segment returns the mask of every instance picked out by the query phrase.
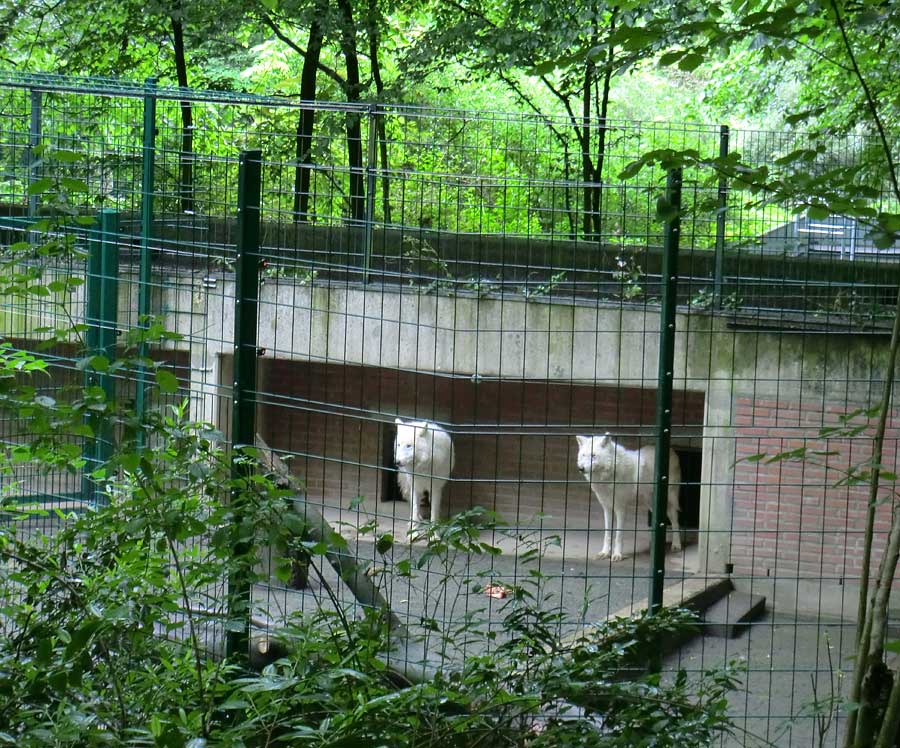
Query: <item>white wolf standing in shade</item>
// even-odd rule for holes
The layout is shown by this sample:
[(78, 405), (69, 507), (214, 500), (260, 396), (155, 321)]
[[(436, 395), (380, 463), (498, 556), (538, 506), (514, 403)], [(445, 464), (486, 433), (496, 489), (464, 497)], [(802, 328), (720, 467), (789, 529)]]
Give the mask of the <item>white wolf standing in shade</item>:
[[(454, 451), (450, 435), (436, 423), (424, 421), (405, 422), (396, 418), (395, 458), (398, 468), (398, 482), (403, 496), (411, 505), (410, 532), (423, 520), (437, 521), (441, 514), (441, 493), (450, 475), (454, 462)], [(430, 504), (430, 517), (428, 509)]]
[[(644, 529), (646, 522), (643, 514), (652, 508), (655, 474), (655, 446), (645, 446), (638, 450), (628, 449), (616, 443), (608, 433), (603, 436), (576, 436), (579, 448), (577, 459), (578, 469), (589, 483), (603, 510), (605, 523), (603, 546), (598, 556), (618, 561), (624, 558), (622, 547), (622, 527)], [(678, 518), (678, 497), (681, 474), (678, 458), (674, 451), (670, 451), (667, 512), (673, 530), (672, 551), (681, 551), (681, 536)], [(612, 539), (613, 528), (616, 535)]]

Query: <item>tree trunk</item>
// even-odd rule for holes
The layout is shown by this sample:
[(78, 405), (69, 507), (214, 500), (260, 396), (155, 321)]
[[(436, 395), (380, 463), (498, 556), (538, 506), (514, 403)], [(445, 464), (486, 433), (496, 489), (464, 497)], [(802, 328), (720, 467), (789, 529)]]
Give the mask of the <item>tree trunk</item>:
[[(192, 105), (190, 101), (182, 100), (180, 104), (182, 131), (179, 158), (179, 190), (180, 210), (185, 213), (190, 213), (194, 212), (193, 145), (193, 126)], [(173, 36), (176, 72), (179, 87), (188, 88), (188, 83), (184, 42), (182, 7), (179, 2), (170, 16)]]
[[(367, 20), (368, 28), (369, 54), (372, 75), (376, 90), (377, 102), (382, 104), (383, 100), (384, 83), (381, 75), (380, 64), (378, 55), (380, 39), (378, 30), (379, 24), (377, 0), (369, 0)], [(378, 142), (381, 171), (383, 216), (383, 220), (386, 225), (391, 223), (390, 186), (388, 155), (386, 136), (385, 118), (383, 113), (377, 113), (375, 119), (376, 135)]]
[[(359, 112), (348, 112), (346, 122), (349, 175), (350, 206), (350, 218), (352, 223), (361, 223), (365, 216), (365, 199), (362, 148), (361, 125)], [(359, 102), (361, 88), (358, 55), (356, 41), (356, 29), (349, 0), (338, 0), (338, 6), (341, 16), (341, 40), (340, 45), (345, 59), (346, 71), (345, 93), (349, 103)]]
[(573, 241), (577, 239), (577, 210), (573, 208), (570, 188), (571, 164), (571, 159), (568, 145), (564, 146), (564, 198), (565, 212), (568, 220), (569, 228), (569, 239)]
[[(598, 127), (597, 148), (594, 175), (594, 180), (598, 186), (593, 190), (592, 208), (595, 238), (599, 241), (601, 236), (601, 211), (603, 171), (607, 138), (607, 120), (611, 87), (611, 79), (613, 74), (614, 48), (610, 45), (607, 56), (602, 82), (602, 86), (598, 111)], [(615, 7), (611, 12), (610, 25), (610, 31), (615, 32), (617, 10)]]
[[(293, 213), (295, 223), (307, 223), (310, 219), (310, 191), (312, 156), (312, 141), (315, 113), (313, 108), (302, 107), (296, 129), (295, 159), (297, 164), (295, 169)], [(310, 26), (309, 38), (301, 74), (300, 97), (302, 102), (315, 102), (317, 94), (317, 74), (324, 35), (324, 31), (318, 19), (314, 18)]]
[(594, 231), (593, 210), (593, 188), (590, 183), (594, 181), (594, 169), (591, 154), (591, 96), (594, 65), (589, 61), (585, 66), (582, 96), (582, 117), (580, 125), (579, 140), (582, 158), (583, 204), (583, 232), (585, 240), (592, 240)]

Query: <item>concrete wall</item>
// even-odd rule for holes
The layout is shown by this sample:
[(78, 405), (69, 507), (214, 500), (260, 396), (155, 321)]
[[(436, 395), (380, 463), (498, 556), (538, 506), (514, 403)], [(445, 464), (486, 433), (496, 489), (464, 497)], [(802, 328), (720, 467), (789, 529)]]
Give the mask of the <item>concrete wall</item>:
[[(259, 344), (266, 349), (260, 367), (260, 386), (267, 401), (260, 410), (260, 429), (271, 444), (300, 453), (294, 469), (325, 497), (380, 499), (383, 449), (377, 423), (392, 421), (395, 414), (436, 418), (453, 428), (458, 443), (458, 465), (450, 492), (452, 510), (482, 502), (520, 518), (564, 505), (567, 523), (595, 523), (586, 491), (573, 488), (571, 435), (651, 422), (649, 406), (656, 383), (658, 320), (657, 309), (600, 302), (554, 303), (515, 296), (479, 299), (473, 295), (426, 295), (410, 289), (340, 285), (305, 285), (268, 279), (261, 288)], [(798, 597), (804, 585), (831, 583), (849, 589), (859, 573), (859, 530), (866, 500), (863, 488), (833, 487), (843, 469), (868, 456), (862, 439), (827, 442), (827, 467), (746, 461), (745, 457), (816, 444), (819, 428), (835, 424), (842, 413), (877, 403), (883, 383), (888, 345), (884, 336), (791, 330), (789, 326), (692, 312), (678, 315), (674, 380), (685, 404), (676, 434), (684, 445), (702, 446), (700, 567), (716, 574), (734, 568), (737, 580), (783, 579)], [(153, 304), (185, 338), (173, 347), (190, 352), (193, 412), (197, 417), (227, 421), (233, 322), (233, 284), (221, 274), (214, 284), (203, 279), (216, 273), (202, 266), (183, 273), (175, 284), (161, 283)], [(136, 286), (122, 283), (121, 309), (134, 309)], [(896, 422), (889, 431), (888, 468), (896, 464)], [(48, 312), (29, 312), (12, 329), (47, 318)], [(878, 529), (886, 527), (888, 507), (879, 510)]]
[[(604, 423), (636, 423), (634, 406), (621, 392), (652, 390), (656, 382), (658, 315), (652, 307), (526, 301), (520, 297), (480, 299), (470, 296), (440, 296), (374, 288), (300, 285), (266, 281), (260, 297), (260, 342), (269, 358), (345, 366), (437, 375), (436, 381), (466, 377), (482, 386), (499, 379), (505, 383), (497, 392), (526, 381), (556, 383), (574, 393), (579, 386), (594, 388), (617, 407), (618, 419), (594, 405), (572, 408), (563, 416), (547, 417), (542, 425), (564, 425), (570, 433), (598, 431)], [(798, 403), (806, 414), (804, 423), (786, 424), (772, 450), (810, 436), (799, 429), (834, 424), (840, 412), (873, 405), (880, 392), (888, 346), (882, 336), (803, 332), (731, 325), (726, 318), (696, 313), (679, 315), (677, 323), (675, 390), (696, 395), (703, 404), (703, 418), (684, 418), (684, 436), (702, 436), (703, 462), (701, 525), (710, 531), (701, 537), (701, 566), (717, 573), (732, 564), (741, 569), (751, 546), (731, 543), (737, 511), (756, 515), (760, 491), (734, 490), (747, 476), (737, 459), (759, 451), (758, 432), (771, 426), (761, 409), (737, 412), (747, 402), (776, 402), (786, 414)], [(468, 422), (468, 417), (448, 403), (461, 402), (462, 394), (435, 394), (424, 408), (416, 408), (403, 394), (423, 389), (410, 385), (383, 399), (376, 412), (387, 421), (396, 413), (423, 414), (452, 424)], [(208, 296), (211, 309), (206, 333), (214, 340), (225, 340), (233, 322), (229, 286), (221, 284)], [(495, 424), (530, 412), (530, 395), (492, 417)], [(755, 565), (746, 572), (756, 574), (767, 553), (765, 544), (752, 548)], [(346, 395), (324, 397), (328, 405), (340, 406)], [(782, 500), (776, 484), (765, 507)], [(593, 402), (597, 399), (572, 397), (571, 402)]]

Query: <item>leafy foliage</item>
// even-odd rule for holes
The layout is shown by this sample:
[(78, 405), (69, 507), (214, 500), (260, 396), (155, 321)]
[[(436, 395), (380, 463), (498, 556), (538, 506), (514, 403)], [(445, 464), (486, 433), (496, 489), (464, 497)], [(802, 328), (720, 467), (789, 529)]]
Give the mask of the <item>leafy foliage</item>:
[[(143, 428), (154, 446), (132, 453), (126, 437), (114, 461), (95, 472), (110, 506), (56, 519), (65, 527), (48, 539), (31, 530), (41, 512), (10, 502), (0, 536), (2, 621), (0, 739), (16, 745), (185, 744), (191, 740), (216, 740), (226, 745), (294, 739), (325, 745), (375, 745), (389, 741), (503, 744), (688, 745), (721, 729), (728, 674), (690, 685), (684, 677), (620, 682), (613, 676), (662, 621), (624, 623), (625, 645), (612, 632), (559, 649), (539, 594), (516, 589), (506, 622), (514, 636), (492, 655), (425, 684), (397, 687), (377, 655), (384, 643), (381, 619), (354, 620), (340, 613), (298, 622), (289, 635), (296, 654), (255, 677), (207, 654), (198, 631), (221, 615), (189, 613), (196, 596), (250, 560), (230, 554), (234, 537), (219, 530), (231, 519), (221, 494), (234, 490), (247, 495), (256, 531), (284, 497), (263, 481), (232, 482), (229, 462), (209, 429), (186, 422), (183, 408), (139, 422), (95, 385), (52, 394), (32, 382), (46, 375), (47, 363), (5, 342), (0, 349), (0, 405), (29, 423), (32, 438), (5, 444), (0, 469), (9, 477), (23, 464), (72, 472), (83, 468), (80, 442), (111, 422), (127, 435)], [(405, 97), (433, 104), (437, 94), (493, 98), (500, 90), (548, 123), (540, 145), (540, 173), (568, 183), (577, 174), (586, 184), (633, 180), (647, 165), (686, 166), (708, 187), (724, 176), (753, 209), (804, 213), (814, 220), (845, 214), (867, 225), (876, 248), (888, 249), (900, 238), (900, 189), (894, 153), (900, 119), (893, 62), (900, 16), (896, 4), (867, 2), (610, 5), (452, 2), (423, 7), (382, 3), (317, 3), (269, 0), (225, 6), (178, 3), (36, 3), (14, 0), (0, 17), (4, 54), (13, 65), (100, 75), (128, 71), (134, 78), (158, 72), (181, 83), (188, 65), (192, 80), (214, 87), (274, 90), (300, 96), (307, 62), (325, 79), (319, 94), (351, 99)], [(708, 102), (717, 114), (739, 114), (810, 129), (806, 144), (762, 158), (750, 148), (716, 159), (685, 140), (636, 144), (631, 165), (609, 164), (606, 141), (579, 128), (587, 118), (605, 128), (616, 111), (616, 81), (654, 59), (677, 80), (710, 80)], [(84, 327), (64, 322), (79, 280), (55, 273), (59, 257), (78, 257), (77, 227), (97, 176), (74, 154), (70, 172), (29, 185), (51, 215), (33, 229), (49, 236), (41, 246), (12, 245), (0, 268), (1, 288), (11, 297), (47, 299), (64, 320), (39, 328), (49, 344), (80, 344)], [(490, 185), (459, 184), (472, 215), (447, 216), (439, 192), (421, 200), (430, 210), (393, 219), (439, 230), (502, 227), (528, 236), (544, 231), (588, 237), (601, 233), (592, 216), (627, 209), (614, 190), (565, 191), (560, 227), (532, 215), (508, 215), (505, 197)], [(877, 629), (871, 644), (862, 637), (857, 687), (864, 681), (858, 745), (871, 745), (881, 718), (887, 726), (881, 744), (893, 743), (899, 706), (885, 712), (884, 638)], [(465, 174), (466, 144), (455, 153), (445, 146), (458, 137), (452, 126), (422, 134), (403, 122), (378, 138), (443, 144), (428, 155), (402, 146), (390, 156), (394, 164)], [(175, 395), (178, 379), (150, 362), (84, 353), (82, 370), (99, 374), (153, 365), (159, 391)], [(351, 185), (334, 184), (313, 211), (318, 216), (355, 217), (361, 193)], [(318, 122), (322, 135), (307, 153), (278, 152), (285, 162), (340, 152), (341, 120)], [(63, 128), (60, 143), (95, 137), (99, 105), (89, 118)], [(516, 140), (497, 171), (514, 180), (529, 173), (512, 153), (528, 153)], [(846, 480), (872, 484), (887, 476), (878, 455)], [(261, 142), (280, 114), (266, 111), (241, 124)], [(640, 268), (625, 260), (619, 269), (624, 295), (640, 293)], [(360, 81), (350, 71), (361, 62), (353, 47), (358, 37), (371, 43)], [(860, 135), (840, 158), (827, 145), (836, 135)], [(200, 126), (193, 148), (220, 153), (227, 147), (204, 140)], [(187, 36), (189, 57), (174, 55), (171, 36)], [(897, 556), (884, 566), (881, 590), (890, 590)], [(776, 458), (802, 461), (820, 456), (801, 448)], [(123, 199), (114, 185), (98, 194), (109, 205)], [(406, 261), (438, 263), (431, 270), (442, 278), (441, 259), (419, 255)], [(315, 58), (301, 45), (303, 37), (325, 45)], [(649, 227), (620, 225), (617, 231), (647, 237)], [(184, 106), (162, 113), (172, 131)], [(180, 142), (168, 151), (185, 154), (183, 120)], [(385, 198), (380, 217), (389, 224), (390, 202)], [(375, 63), (384, 51), (386, 83)], [(252, 525), (240, 526), (238, 537), (250, 538)], [(880, 598), (860, 612), (883, 610)], [(121, 131), (135, 127), (125, 114)]]
[[(176, 412), (154, 424), (161, 448), (121, 461), (123, 478), (110, 484), (110, 506), (65, 518), (65, 526), (49, 538), (27, 530), (42, 511), (7, 506), (12, 522), (0, 535), (0, 551), (6, 570), (0, 578), (0, 639), (0, 735), (14, 745), (189, 745), (198, 739), (221, 745), (253, 745), (295, 740), (321, 746), (413, 744), (422, 746), (613, 745), (703, 746), (727, 728), (726, 698), (736, 675), (726, 671), (702, 677), (642, 675), (643, 664), (667, 637), (680, 635), (694, 620), (681, 612), (611, 622), (567, 642), (556, 639), (554, 621), (525, 587), (513, 587), (504, 620), (509, 636), (493, 653), (474, 656), (422, 683), (402, 683), (383, 664), (392, 636), (380, 616), (321, 611), (293, 619), (278, 636), (291, 653), (256, 675), (212, 654), (200, 632), (229, 626), (223, 609), (196, 610), (201, 594), (221, 588), (223, 576), (234, 563), (231, 537), (217, 529), (228, 524), (228, 510), (209, 489), (228, 487), (228, 465), (205, 431), (186, 424)], [(476, 550), (478, 529), (462, 524), (436, 529), (428, 545), (433, 557)], [(280, 506), (278, 493), (256, 482), (252, 516), (256, 526), (273, 521), (272, 507)]]

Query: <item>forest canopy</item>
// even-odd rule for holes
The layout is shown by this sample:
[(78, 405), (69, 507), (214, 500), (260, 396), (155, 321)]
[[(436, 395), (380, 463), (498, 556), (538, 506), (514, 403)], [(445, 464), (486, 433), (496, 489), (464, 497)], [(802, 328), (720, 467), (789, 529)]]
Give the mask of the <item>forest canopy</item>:
[[(839, 213), (872, 220), (878, 212), (859, 202), (879, 199), (891, 172), (900, 98), (893, 70), (897, 51), (898, 6), (890, 2), (656, 2), (597, 2), (574, 4), (557, 0), (431, 0), (413, 3), (391, 0), (209, 0), (5, 0), (0, 6), (1, 66), (14, 71), (122, 77), (136, 82), (153, 76), (162, 85), (273, 95), (293, 101), (405, 104), (530, 114), (546, 122), (549, 146), (562, 152), (559, 178), (598, 185), (615, 180), (627, 162), (611, 163), (608, 123), (624, 121), (698, 123), (813, 133), (809, 147), (772, 155), (792, 178), (817, 161), (816, 173), (794, 183), (765, 171), (746, 176), (756, 163), (713, 165), (764, 192), (768, 203), (790, 203), (818, 214)], [(856, 151), (854, 168), (836, 172), (819, 158), (829, 139), (845, 135), (873, 137), (877, 147)], [(599, 237), (600, 191), (585, 189), (568, 232), (586, 239)], [(295, 162), (308, 167), (313, 160), (316, 117), (312, 109), (301, 109), (296, 124)], [(346, 159), (352, 173), (359, 172), (364, 156), (358, 119), (346, 119)], [(309, 168), (297, 168), (293, 212), (300, 221), (309, 215)], [(194, 152), (194, 109), (187, 100), (180, 107), (182, 154)], [(355, 221), (363, 212), (363, 186), (351, 183), (345, 212)], [(671, 166), (695, 158), (684, 140), (669, 146), (681, 155), (665, 162)], [(388, 168), (384, 117), (377, 120), (381, 168)], [(896, 226), (881, 219), (876, 244), (891, 244)], [(182, 182), (191, 184), (190, 158), (182, 158)], [(861, 173), (878, 189), (857, 190)], [(657, 164), (661, 154), (628, 153)], [(384, 197), (385, 223), (391, 223), (389, 194)], [(191, 196), (185, 191), (182, 208), (191, 210)]]
[[(408, 3), (380, 0), (242, 0), (234, 3), (174, 1), (5, 0), (0, 18), (3, 66), (20, 71), (159, 79), (161, 83), (220, 90), (260, 92), (304, 99), (396, 102), (598, 118), (685, 121), (780, 127), (799, 111), (807, 111), (811, 121), (850, 132), (865, 119), (863, 98), (844, 58), (841, 33), (830, 5), (814, 3), (627, 3), (574, 4), (552, 0), (503, 2), (459, 0)], [(896, 8), (890, 3), (854, 3), (842, 8), (846, 30), (857, 53), (857, 62), (882, 106), (892, 110), (896, 105), (890, 71), (895, 49)]]

